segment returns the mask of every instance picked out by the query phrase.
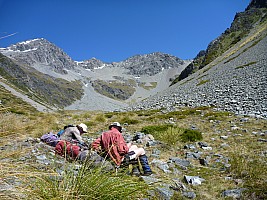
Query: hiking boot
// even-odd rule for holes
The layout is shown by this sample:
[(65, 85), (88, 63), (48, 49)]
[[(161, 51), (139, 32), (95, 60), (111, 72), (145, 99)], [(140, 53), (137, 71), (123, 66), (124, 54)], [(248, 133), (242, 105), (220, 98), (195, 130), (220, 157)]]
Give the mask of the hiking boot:
[(145, 171), (143, 175), (144, 176), (149, 176), (154, 173), (151, 171)]
[(140, 176), (140, 171), (138, 167), (134, 167), (132, 170), (132, 175), (136, 176)]

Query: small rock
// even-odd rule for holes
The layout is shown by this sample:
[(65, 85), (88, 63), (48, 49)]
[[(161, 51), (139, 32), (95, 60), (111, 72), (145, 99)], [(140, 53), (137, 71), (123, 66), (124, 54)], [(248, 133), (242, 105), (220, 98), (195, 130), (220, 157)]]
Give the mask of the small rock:
[(202, 147), (202, 149), (207, 150), (212, 150), (212, 147)]
[(192, 199), (196, 198), (196, 194), (193, 192), (183, 192), (182, 195), (190, 199)]
[(155, 183), (160, 182), (160, 179), (155, 178), (152, 176), (140, 176), (140, 180), (141, 178), (144, 182), (145, 181), (146, 184), (150, 185)]
[(247, 189), (244, 188), (238, 188), (240, 189), (227, 190), (223, 191), (222, 194), (223, 197), (227, 197), (240, 198), (243, 191)]
[(187, 183), (190, 184), (195, 185), (199, 185), (204, 181), (206, 180), (202, 178), (201, 178), (198, 176), (187, 176), (185, 175), (184, 177)]
[(228, 138), (228, 136), (220, 136), (221, 139), (227, 140)]
[(177, 178), (175, 178), (173, 179), (174, 185), (171, 186), (171, 188), (177, 191), (186, 191), (187, 189), (185, 185)]

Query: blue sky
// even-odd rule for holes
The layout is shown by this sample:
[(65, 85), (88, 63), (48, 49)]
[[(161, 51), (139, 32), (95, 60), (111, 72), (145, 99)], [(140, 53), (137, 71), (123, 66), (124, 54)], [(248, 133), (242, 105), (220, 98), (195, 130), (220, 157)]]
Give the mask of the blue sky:
[(216, 38), (228, 28), (229, 28), (237, 12), (243, 12), (251, 0), (192, 0), (188, 1), (184, 0), (0, 0), (0, 47), (6, 47), (12, 44), (30, 39), (41, 38), (45, 38), (59, 47), (65, 52), (74, 60), (78, 61), (87, 60), (94, 57), (105, 62), (116, 62), (121, 61), (138, 54), (145, 54), (155, 52), (161, 52), (170, 54), (178, 57), (182, 59), (191, 59), (195, 57), (200, 50), (205, 50), (210, 42)]

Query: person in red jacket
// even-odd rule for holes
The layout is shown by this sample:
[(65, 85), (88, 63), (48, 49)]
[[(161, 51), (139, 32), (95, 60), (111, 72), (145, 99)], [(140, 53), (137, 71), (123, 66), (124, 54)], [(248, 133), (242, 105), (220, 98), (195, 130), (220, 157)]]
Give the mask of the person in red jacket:
[(122, 132), (122, 128), (119, 122), (114, 122), (109, 126), (109, 130), (105, 132), (102, 133), (100, 137), (95, 140), (92, 144), (92, 148), (97, 151), (103, 153), (111, 158), (117, 166), (120, 166), (123, 161), (127, 161), (135, 159), (139, 156), (140, 162), (144, 171), (144, 175), (148, 175), (152, 174), (152, 171), (148, 163), (148, 160), (146, 154), (145, 156), (145, 151), (143, 148), (139, 148), (135, 145), (131, 145), (131, 143), (126, 143), (121, 133)]

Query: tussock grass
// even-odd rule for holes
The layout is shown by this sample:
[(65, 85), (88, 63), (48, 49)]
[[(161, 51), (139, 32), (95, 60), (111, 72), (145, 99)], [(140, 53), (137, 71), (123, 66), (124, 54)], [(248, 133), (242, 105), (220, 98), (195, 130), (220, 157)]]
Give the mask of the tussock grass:
[(173, 146), (178, 144), (181, 140), (181, 134), (183, 133), (183, 129), (176, 127), (169, 127), (166, 131), (160, 132), (153, 132), (152, 135), (158, 140), (163, 142), (167, 144), (168, 145)]
[(93, 170), (89, 168), (90, 164), (84, 163), (76, 175), (73, 170), (72, 170), (67, 167), (62, 177), (54, 176), (52, 179), (51, 176), (37, 176), (35, 181), (35, 187), (31, 188), (27, 191), (27, 195), (31, 199), (108, 199), (137, 199), (146, 197), (147, 195), (148, 186), (141, 182), (136, 179), (130, 179), (126, 176), (120, 175), (115, 176), (109, 173), (105, 172), (100, 168)]
[(232, 176), (236, 179), (243, 179), (243, 187), (247, 189), (245, 196), (250, 199), (262, 199), (267, 197), (267, 190), (266, 192), (267, 184), (267, 161), (266, 156), (259, 155), (264, 152), (264, 148), (262, 149), (251, 149), (246, 146), (242, 145), (242, 148), (235, 146), (231, 154), (231, 161), (230, 159), (231, 167), (231, 172)]
[(105, 122), (106, 120), (105, 116), (102, 114), (98, 114), (97, 117), (96, 115), (94, 120), (97, 122)]
[(126, 124), (124, 123), (131, 124), (138, 124), (139, 122), (139, 120), (131, 118), (128, 116), (125, 117), (120, 120), (122, 124)]
[(177, 144), (179, 142), (192, 142), (199, 141), (203, 139), (201, 132), (197, 131), (198, 130), (193, 130), (181, 128), (168, 124), (164, 124), (166, 125), (161, 125), (149, 126), (143, 127), (141, 131), (145, 133), (146, 134), (150, 134), (152, 135), (158, 140), (172, 146)]

